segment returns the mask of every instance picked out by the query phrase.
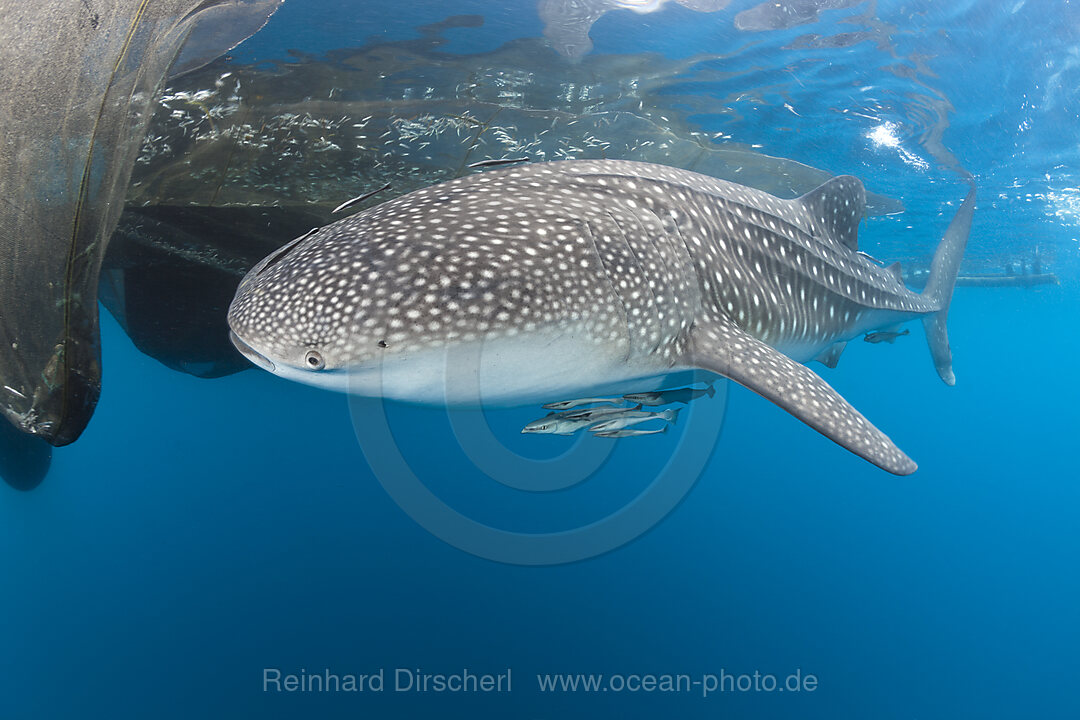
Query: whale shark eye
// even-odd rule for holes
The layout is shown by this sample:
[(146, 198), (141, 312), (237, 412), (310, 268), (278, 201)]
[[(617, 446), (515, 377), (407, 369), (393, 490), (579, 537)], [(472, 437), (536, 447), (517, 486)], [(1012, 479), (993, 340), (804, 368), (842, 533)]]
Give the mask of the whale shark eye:
[(325, 366), (325, 361), (322, 355), (318, 352), (314, 350), (311, 350), (306, 353), (304, 361), (307, 367), (312, 370), (322, 370)]

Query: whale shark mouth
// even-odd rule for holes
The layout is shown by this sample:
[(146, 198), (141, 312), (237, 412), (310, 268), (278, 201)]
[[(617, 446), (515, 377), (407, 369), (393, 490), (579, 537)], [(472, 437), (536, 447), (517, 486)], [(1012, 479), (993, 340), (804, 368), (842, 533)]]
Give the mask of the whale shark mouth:
[(238, 351), (253, 363), (261, 368), (270, 372), (275, 372), (276, 368), (275, 364), (270, 360), (255, 350), (238, 336), (234, 331), (230, 330), (229, 336), (231, 341)]

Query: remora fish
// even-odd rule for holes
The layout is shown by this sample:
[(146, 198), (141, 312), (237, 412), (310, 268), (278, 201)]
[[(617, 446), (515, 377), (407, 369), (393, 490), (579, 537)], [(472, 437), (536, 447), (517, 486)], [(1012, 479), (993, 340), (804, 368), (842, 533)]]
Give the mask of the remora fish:
[(530, 422), (520, 432), (524, 434), (547, 434), (568, 435), (596, 422), (596, 419), (568, 419), (553, 413), (546, 417)]
[(391, 187), (391, 183), (385, 183), (383, 186), (350, 199), (339, 205), (331, 212), (336, 213), (352, 207), (357, 204)]
[(575, 420), (580, 419), (586, 419), (595, 422), (609, 417), (618, 416), (633, 416), (640, 411), (642, 406), (639, 404), (632, 407), (611, 407), (577, 408), (561, 412), (556, 414), (562, 418)]
[(471, 163), (467, 167), (471, 169), (491, 167), (520, 163), (529, 161), (529, 157), (525, 156), (525, 157), (483, 160)]
[(869, 333), (863, 337), (865, 342), (876, 344), (883, 342), (893, 344), (898, 337), (905, 336), (911, 333), (906, 329), (901, 332), (899, 331), (882, 330)]
[(642, 406), (639, 404), (632, 407), (615, 407), (581, 408), (549, 413), (546, 417), (530, 422), (520, 432), (527, 433), (571, 434), (582, 428), (612, 418), (629, 416), (636, 417), (647, 414), (639, 412)]
[(624, 400), (648, 406), (660, 406), (675, 403), (681, 403), (686, 404), (693, 400), (703, 396), (713, 397), (715, 393), (715, 388), (711, 384), (702, 389), (690, 387), (643, 393), (635, 393), (624, 395)]
[(842, 446), (893, 473), (910, 474), (917, 465), (804, 364), (835, 343), (911, 319), (922, 318), (937, 371), (946, 384), (954, 384), (945, 320), (975, 205), (973, 184), (936, 251), (924, 293), (910, 292), (894, 272), (857, 255), (857, 229), (866, 196), (857, 178), (840, 176), (799, 198), (786, 200), (747, 187), (679, 169), (631, 161), (583, 160), (522, 165), (470, 175), (407, 194), (324, 227), (256, 265), (241, 282), (228, 314), (233, 342), (253, 362), (284, 377), (338, 390), (437, 404), (519, 403), (559, 396), (581, 396), (615, 386), (631, 392), (667, 373), (700, 368), (728, 377), (769, 399)]
[(643, 413), (637, 416), (622, 416), (600, 422), (593, 426), (592, 430), (595, 432), (607, 432), (621, 429), (655, 420), (660, 419), (672, 424), (676, 421), (679, 411), (678, 409), (669, 409), (661, 412), (653, 412)]
[(541, 406), (543, 409), (560, 410), (569, 410), (583, 405), (596, 404), (617, 404), (622, 402), (622, 398), (591, 398), (585, 398), (548, 403)]
[(658, 429), (650, 430), (630, 429), (614, 430), (594, 433), (594, 437), (615, 438), (621, 438), (666, 433), (670, 426), (666, 425)]

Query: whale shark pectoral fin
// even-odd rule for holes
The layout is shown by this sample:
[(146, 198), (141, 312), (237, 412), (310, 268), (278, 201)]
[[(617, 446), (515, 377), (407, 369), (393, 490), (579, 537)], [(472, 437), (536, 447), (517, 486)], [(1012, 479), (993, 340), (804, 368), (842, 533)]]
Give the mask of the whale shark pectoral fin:
[(898, 475), (908, 475), (916, 470), (917, 465), (880, 431), (814, 372), (746, 333), (725, 317), (695, 324), (687, 360), (693, 366), (712, 371), (736, 381), (776, 404), (838, 444), (885, 470)]
[(814, 360), (821, 363), (830, 369), (834, 369), (837, 365), (841, 355), (848, 342), (844, 341), (835, 343), (815, 357)]

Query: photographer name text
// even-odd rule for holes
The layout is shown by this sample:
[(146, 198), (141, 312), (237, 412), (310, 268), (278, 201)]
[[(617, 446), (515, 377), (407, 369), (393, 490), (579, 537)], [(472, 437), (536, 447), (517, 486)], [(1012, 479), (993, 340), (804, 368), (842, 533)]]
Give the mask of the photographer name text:
[(337, 672), (327, 668), (320, 671), (308, 671), (302, 668), (292, 671), (284, 671), (279, 668), (263, 668), (262, 679), (262, 691), (270, 693), (357, 693), (361, 692), (378, 693), (389, 691), (403, 693), (507, 693), (512, 691), (512, 672), (510, 668), (496, 672), (477, 672), (467, 668), (457, 669), (450, 672), (429, 672), (416, 668), (379, 668), (366, 673)]

